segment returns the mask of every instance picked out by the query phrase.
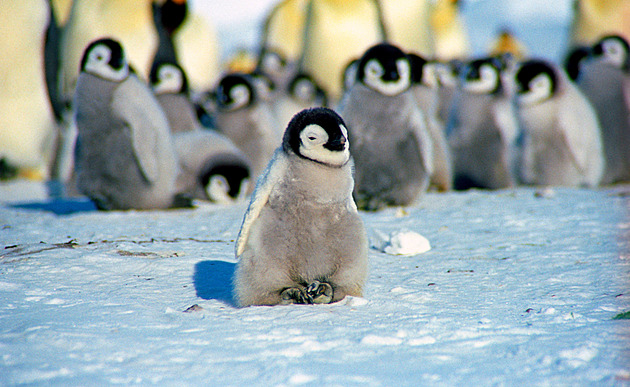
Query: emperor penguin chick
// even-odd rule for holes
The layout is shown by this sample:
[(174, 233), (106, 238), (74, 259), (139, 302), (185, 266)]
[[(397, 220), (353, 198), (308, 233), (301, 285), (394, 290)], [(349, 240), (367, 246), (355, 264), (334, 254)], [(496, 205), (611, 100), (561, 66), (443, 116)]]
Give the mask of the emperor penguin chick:
[(272, 160), (259, 180), (244, 218), (236, 244), (237, 265), (234, 284), (237, 301), (240, 306), (258, 305), (327, 303), (339, 301), (346, 296), (361, 296), (368, 269), (368, 246), (366, 232), (352, 197), (353, 180), (352, 175), (353, 163), (350, 154), (346, 125), (339, 115), (327, 108), (311, 108), (300, 112), (291, 120), (285, 132), (281, 147), (277, 149)]
[(472, 61), (466, 66), (461, 88), (455, 98), (455, 104), (447, 124), (447, 137), (453, 158), (454, 189), (480, 188), (497, 189), (515, 186), (514, 165), (515, 147), (519, 132), (513, 101), (502, 82), (500, 62), (493, 58), (485, 58)]
[(270, 105), (262, 99), (257, 85), (251, 76), (239, 73), (233, 73), (223, 77), (216, 88), (217, 108), (215, 115), (215, 120), (218, 131), (230, 139), (248, 158), (252, 169), (251, 177), (255, 180), (263, 171), (273, 155), (274, 151), (281, 140), (283, 134), (275, 126), (275, 120)]
[(209, 200), (221, 204), (228, 204), (245, 195), (249, 181), (250, 169), (246, 156), (226, 137), (216, 131), (203, 128), (197, 119), (194, 105), (190, 99), (186, 74), (180, 66), (173, 62), (156, 63), (151, 73), (151, 83), (157, 98), (169, 121), (174, 146), (178, 156), (181, 171), (178, 177), (178, 192), (182, 192), (195, 199)]
[(630, 181), (630, 52), (628, 42), (620, 36), (612, 35), (603, 38), (593, 47), (591, 57), (581, 61), (578, 80), (578, 84), (591, 103), (597, 113), (601, 128), (602, 138), (606, 163), (604, 175), (600, 184), (607, 184)]
[(452, 164), (450, 152), (446, 138), (444, 123), (439, 116), (439, 99), (438, 90), (439, 84), (437, 72), (437, 64), (434, 62), (428, 62), (422, 57), (416, 54), (408, 54), (411, 68), (411, 88), (416, 98), (418, 104), (424, 113), (426, 121), (426, 125), (431, 137), (433, 146), (433, 160), (434, 170), (430, 180), (431, 185), (440, 191), (447, 191), (452, 189)]
[(75, 153), (75, 167), (78, 190), (93, 200), (99, 209), (109, 210), (169, 208), (175, 204), (175, 181), (178, 171), (177, 159), (171, 143), (167, 119), (149, 87), (131, 72), (121, 45), (116, 41), (104, 37), (92, 43), (86, 48), (81, 64), (81, 69), (74, 97), (78, 135)]
[(598, 185), (601, 179), (604, 167), (600, 129), (596, 114), (586, 98), (559, 68), (545, 61), (531, 60), (521, 64), (516, 74), (517, 93), (519, 105), (519, 118), (523, 132), (523, 140), (521, 152), (520, 173), (521, 178), (525, 184), (544, 185), (584, 186), (593, 187)]
[(356, 162), (354, 196), (360, 209), (377, 210), (387, 206), (404, 206), (412, 204), (428, 187), (430, 177), (433, 172), (433, 149), (431, 137), (427, 129), (424, 115), (410, 89), (410, 67), (408, 57), (397, 47), (387, 44), (379, 44), (367, 50), (360, 60), (357, 69), (357, 80), (346, 93), (341, 103), (340, 112), (348, 124), (353, 145), (353, 156)]

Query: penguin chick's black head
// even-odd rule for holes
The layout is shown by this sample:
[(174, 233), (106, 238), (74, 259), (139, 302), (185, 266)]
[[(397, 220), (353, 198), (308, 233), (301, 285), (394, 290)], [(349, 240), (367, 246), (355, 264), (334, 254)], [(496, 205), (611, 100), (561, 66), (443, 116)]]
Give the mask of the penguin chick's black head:
[(252, 78), (246, 74), (238, 73), (234, 73), (224, 76), (220, 81), (215, 92), (218, 108), (225, 111), (231, 111), (250, 106), (254, 103), (255, 95)]
[(229, 187), (227, 194), (232, 198), (235, 198), (239, 195), (242, 182), (250, 177), (250, 170), (248, 165), (240, 159), (230, 154), (219, 154), (206, 162), (204, 172), (199, 177), (199, 183), (204, 187), (208, 185), (212, 177), (219, 175), (224, 177)]
[(624, 38), (618, 35), (611, 35), (603, 37), (597, 44), (595, 44), (592, 50), (592, 55), (595, 57), (603, 57), (607, 62), (620, 69), (626, 72), (630, 71), (630, 45)]
[(464, 71), (464, 83), (467, 89), (482, 94), (496, 94), (502, 91), (502, 84), (500, 76), (500, 73), (503, 66), (499, 59), (494, 57), (485, 58), (474, 60), (468, 63)]
[(411, 84), (421, 84), (423, 80), (423, 75), (424, 67), (427, 63), (426, 59), (414, 53), (408, 54), (408, 59), (410, 64), (411, 74)]
[(311, 106), (324, 106), (327, 101), (326, 95), (323, 89), (319, 87), (312, 77), (304, 73), (298, 73), (290, 82), (288, 86), (288, 93), (294, 98), (302, 102), (312, 104)]
[(84, 51), (80, 66), (80, 71), (85, 71), (88, 64), (88, 62), (99, 62), (105, 64), (115, 71), (118, 71), (124, 68), (126, 64), (124, 50), (119, 42), (110, 38), (101, 38), (90, 43)]
[(156, 93), (156, 94), (169, 93), (179, 94), (182, 93), (188, 93), (189, 90), (188, 81), (184, 71), (178, 64), (168, 61), (162, 61), (153, 63), (150, 74), (150, 82)]
[(552, 97), (556, 93), (558, 78), (556, 71), (552, 65), (543, 60), (534, 59), (522, 63), (518, 69), (515, 77), (517, 89), (517, 93), (521, 99), (525, 98), (526, 101), (536, 102), (540, 102)]
[(564, 67), (570, 79), (574, 81), (578, 79), (580, 71), (580, 68), (582, 61), (588, 58), (590, 54), (590, 48), (581, 46), (573, 49), (571, 51), (567, 56), (565, 60)]
[(409, 77), (409, 73), (405, 74), (400, 73), (399, 64), (401, 60), (409, 64), (408, 59), (404, 52), (397, 47), (386, 43), (381, 43), (368, 49), (363, 55), (359, 61), (357, 73), (357, 80), (364, 83), (366, 78), (371, 71), (385, 82), (392, 82), (397, 81), (404, 76)]
[(349, 158), (349, 149), (347, 129), (344, 121), (336, 112), (328, 108), (317, 107), (303, 110), (296, 114), (289, 123), (283, 138), (283, 150), (287, 153), (294, 153), (300, 157), (331, 166), (339, 167), (345, 164)]

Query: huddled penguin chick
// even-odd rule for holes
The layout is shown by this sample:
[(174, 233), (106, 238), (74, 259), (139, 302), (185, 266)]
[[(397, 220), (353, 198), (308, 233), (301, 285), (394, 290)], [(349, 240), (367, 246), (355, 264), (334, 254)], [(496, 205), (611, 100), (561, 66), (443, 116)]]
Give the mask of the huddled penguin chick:
[(304, 73), (298, 73), (293, 77), (285, 87), (285, 90), (277, 95), (273, 105), (275, 116), (280, 127), (285, 127), (295, 114), (307, 108), (314, 107), (319, 107), (326, 106), (326, 95), (322, 88), (316, 84), (312, 77)]
[(268, 104), (261, 100), (257, 85), (251, 76), (244, 74), (234, 73), (224, 76), (220, 81), (216, 90), (217, 108), (215, 115), (217, 130), (227, 137), (247, 156), (252, 169), (251, 177), (255, 181), (266, 167), (282, 137), (282, 132), (275, 127), (275, 120)]
[(353, 164), (350, 154), (346, 125), (338, 114), (328, 108), (313, 108), (299, 112), (288, 125), (282, 142), (257, 185), (244, 218), (236, 244), (237, 264), (234, 283), (236, 299), (241, 306), (257, 305), (329, 303), (338, 301), (347, 296), (361, 296), (368, 269), (367, 251), (368, 247), (366, 232), (352, 197), (353, 181), (352, 172)]
[(430, 185), (441, 191), (449, 191), (452, 187), (452, 165), (450, 151), (447, 142), (445, 132), (444, 123), (439, 117), (439, 110), (438, 80), (436, 72), (436, 63), (429, 62), (422, 57), (416, 54), (408, 54), (411, 68), (411, 88), (415, 96), (419, 106), (424, 113), (428, 130), (432, 140), (433, 148), (433, 162), (434, 170), (431, 178)]
[(78, 135), (75, 153), (75, 166), (78, 190), (94, 201), (98, 208), (103, 210), (146, 209), (168, 208), (175, 205), (175, 181), (179, 170), (177, 158), (171, 143), (167, 119), (149, 87), (130, 71), (121, 43), (104, 37), (92, 43), (85, 49), (74, 97)]
[(589, 57), (591, 52), (590, 47), (583, 46), (579, 46), (571, 50), (566, 57), (564, 63), (564, 68), (567, 74), (572, 81), (577, 82), (579, 78), (580, 70), (582, 66), (584, 61)]
[(230, 203), (246, 194), (249, 181), (250, 169), (245, 155), (227, 138), (216, 131), (202, 128), (196, 117), (195, 108), (190, 99), (186, 74), (180, 66), (173, 62), (156, 63), (151, 73), (151, 83), (157, 99), (169, 120), (174, 146), (178, 156), (181, 170), (178, 179), (178, 191), (196, 199), (208, 200), (222, 204)]
[(354, 195), (359, 207), (366, 210), (377, 210), (387, 206), (404, 206), (412, 204), (428, 187), (430, 177), (433, 172), (433, 149), (431, 137), (427, 129), (424, 115), (417, 103), (413, 93), (410, 89), (410, 65), (406, 54), (396, 47), (388, 44), (379, 44), (367, 50), (360, 60), (357, 69), (357, 80), (341, 101), (340, 112), (348, 124), (353, 145), (353, 156), (356, 162)]
[(591, 58), (581, 61), (578, 84), (593, 106), (600, 122), (606, 165), (601, 184), (607, 184), (630, 181), (630, 53), (628, 42), (620, 36), (613, 35), (602, 38), (592, 49)]
[(523, 132), (520, 167), (520, 176), (524, 184), (543, 185), (585, 186), (592, 187), (597, 186), (601, 180), (604, 164), (599, 124), (595, 113), (588, 101), (562, 70), (546, 61), (530, 60), (521, 65), (516, 73), (517, 95), (519, 106), (519, 119)]
[(463, 62), (456, 60), (446, 62), (435, 62), (435, 71), (439, 85), (437, 95), (438, 93), (438, 117), (443, 124), (446, 126), (454, 109), (454, 98), (457, 94), (460, 84), (461, 73), (464, 66)]
[(502, 81), (500, 63), (494, 58), (486, 58), (471, 61), (465, 69), (460, 92), (456, 97), (456, 104), (447, 126), (447, 136), (453, 157), (454, 189), (480, 188), (495, 189), (511, 187), (515, 185), (513, 166), (515, 146), (519, 131), (512, 98), (508, 95)]
[(64, 29), (61, 45), (62, 72), (61, 76), (63, 97), (70, 101), (72, 97), (79, 73), (81, 60), (85, 49), (91, 42), (104, 37), (110, 37), (121, 43), (125, 48), (128, 63), (133, 65), (141, 79), (148, 79), (149, 72), (158, 43), (158, 37), (153, 20), (151, 4), (153, 0), (122, 1), (118, 0), (95, 0), (91, 1), (75, 0), (72, 5), (68, 21)]

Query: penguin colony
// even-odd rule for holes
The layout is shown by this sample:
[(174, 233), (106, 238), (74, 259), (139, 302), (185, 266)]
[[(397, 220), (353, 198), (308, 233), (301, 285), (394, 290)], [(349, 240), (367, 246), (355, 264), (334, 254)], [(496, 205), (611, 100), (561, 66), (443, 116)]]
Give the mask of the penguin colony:
[(0, 94), (0, 178), (46, 179), (65, 188), (50, 193), (87, 195), (102, 210), (155, 209), (192, 206), (197, 199), (223, 204), (250, 199), (236, 245), (235, 295), (240, 305), (335, 302), (347, 295), (360, 296), (367, 273), (367, 238), (357, 210), (375, 211), (390, 206), (411, 206), (428, 190), (499, 189), (522, 185), (589, 187), (630, 182), (630, 33), (622, 15), (630, 15), (628, 1), (575, 0), (573, 23), (563, 65), (528, 56), (526, 47), (508, 30), (500, 30), (486, 57), (472, 57), (457, 0), (280, 0), (266, 16), (258, 52), (219, 63), (217, 33), (183, 0), (69, 0), (6, 1), (0, 4), (0, 23), (19, 33), (19, 39), (0, 39), (5, 58), (0, 60), (0, 72), (6, 81)]

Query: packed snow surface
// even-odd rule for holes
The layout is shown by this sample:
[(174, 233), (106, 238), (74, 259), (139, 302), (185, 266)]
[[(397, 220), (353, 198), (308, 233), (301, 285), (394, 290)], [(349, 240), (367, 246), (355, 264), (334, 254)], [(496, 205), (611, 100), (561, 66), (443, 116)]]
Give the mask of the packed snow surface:
[(630, 309), (629, 187), (592, 190), (555, 188), (552, 195), (537, 195), (534, 189), (430, 193), (401, 215), (397, 209), (361, 214), (370, 235), (397, 235), (403, 231), (423, 235), (431, 242), (432, 250), (416, 255), (392, 255), (371, 248), (369, 276), (363, 298), (347, 298), (336, 304), (236, 308), (230, 281), (235, 267), (234, 244), (247, 203), (227, 207), (203, 204), (192, 210), (97, 212), (87, 200), (50, 202), (43, 198), (6, 195), (21, 190), (10, 184), (0, 187), (0, 249), (0, 385), (29, 384), (64, 385), (125, 384), (263, 386), (324, 385), (362, 386), (447, 385), (630, 385), (630, 320), (612, 318)]

